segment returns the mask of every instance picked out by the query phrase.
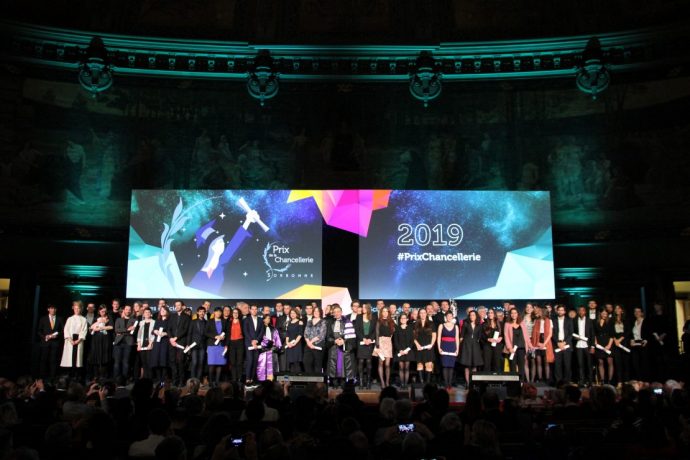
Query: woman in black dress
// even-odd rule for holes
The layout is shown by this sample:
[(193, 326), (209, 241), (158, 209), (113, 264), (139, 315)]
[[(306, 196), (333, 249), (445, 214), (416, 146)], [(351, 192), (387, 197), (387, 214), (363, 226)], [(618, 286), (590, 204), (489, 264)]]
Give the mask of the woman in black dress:
[(461, 349), (460, 362), (465, 368), (465, 376), (466, 384), (469, 385), (470, 379), (470, 372), (476, 372), (476, 368), (484, 365), (480, 341), (482, 336), (482, 328), (478, 320), (478, 316), (476, 311), (473, 310), (468, 313), (468, 317), (463, 323), (462, 329), (460, 333)]
[(296, 374), (301, 371), (300, 367), (303, 357), (301, 340), (304, 326), (302, 321), (300, 321), (297, 309), (292, 309), (289, 314), (290, 319), (286, 331), (286, 343), (285, 347), (286, 351), (286, 359), (290, 373)]
[(420, 309), (418, 313), (418, 317), (414, 327), (414, 341), (416, 348), (417, 370), (420, 375), (420, 383), (427, 383), (428, 379), (433, 372), (434, 361), (435, 359), (433, 347), (436, 342), (436, 332), (432, 323), (429, 319), (425, 309)]
[[(609, 383), (613, 377), (614, 371), (614, 366), (612, 350), (614, 333), (613, 324), (608, 318), (608, 312), (602, 309), (594, 326), (595, 344), (595, 356), (597, 360), (598, 370), (600, 379), (600, 383)], [(605, 370), (605, 363), (608, 368), (608, 380)]]
[(109, 317), (106, 305), (101, 304), (98, 310), (98, 317), (93, 323), (90, 328), (91, 339), (90, 362), (94, 372), (94, 377), (99, 378), (103, 378), (107, 377), (109, 366), (113, 352), (113, 320)]
[(482, 336), (481, 340), (483, 351), (484, 371), (495, 373), (503, 373), (503, 360), (502, 355), (503, 343), (503, 325), (499, 322), (493, 309), (488, 309), (487, 318), (483, 325)]
[(170, 348), (169, 341), (169, 329), (170, 325), (168, 308), (164, 306), (159, 309), (157, 318), (154, 324), (154, 329), (153, 333), (155, 336), (154, 344), (149, 356), (149, 364), (152, 370), (154, 379), (163, 384), (167, 378), (169, 370), (169, 352)]
[(360, 387), (370, 388), (371, 382), (371, 360), (376, 338), (376, 319), (372, 313), (370, 304), (365, 303), (362, 309), (362, 314), (357, 316), (354, 323), (357, 343), (356, 355), (358, 362), (358, 371)]
[(615, 378), (617, 381), (616, 383), (629, 381), (630, 377), (630, 350), (629, 341), (632, 336), (631, 325), (627, 322), (624, 311), (621, 305), (615, 305), (614, 312), (612, 320), (613, 324), (614, 341), (612, 349), (613, 349), (614, 366), (616, 370)]
[(402, 389), (407, 389), (407, 385), (409, 378), (409, 372), (410, 361), (414, 361), (414, 352), (415, 348), (413, 327), (408, 324), (409, 319), (406, 313), (401, 313), (398, 320), (399, 324), (393, 335), (394, 352), (399, 365), (399, 371), (401, 386)]

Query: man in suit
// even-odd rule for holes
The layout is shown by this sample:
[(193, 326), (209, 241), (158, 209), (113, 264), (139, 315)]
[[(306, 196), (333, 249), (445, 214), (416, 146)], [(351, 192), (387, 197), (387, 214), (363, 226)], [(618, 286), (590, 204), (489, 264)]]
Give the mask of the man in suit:
[(51, 380), (55, 378), (60, 357), (59, 354), (63, 344), (63, 335), (64, 323), (62, 319), (56, 316), (56, 307), (50, 304), (47, 309), (47, 315), (39, 319), (37, 332), (40, 342), (40, 376), (44, 379), (50, 378)]
[(591, 383), (592, 369), (592, 365), (591, 356), (594, 352), (594, 323), (587, 315), (587, 309), (583, 306), (578, 307), (578, 315), (574, 322), (574, 340), (579, 373), (579, 385), (585, 385)]
[(171, 336), (170, 341), (172, 356), (171, 362), (172, 372), (172, 380), (179, 386), (183, 386), (186, 381), (185, 375), (186, 373), (186, 360), (187, 356), (184, 352), (184, 348), (189, 344), (189, 331), (191, 323), (191, 316), (185, 312), (186, 308), (184, 302), (178, 300), (174, 304), (175, 313), (171, 314)]
[(114, 325), (115, 335), (113, 347), (114, 363), (113, 375), (116, 380), (121, 377), (127, 379), (129, 375), (130, 355), (135, 341), (133, 332), (135, 327), (135, 320), (132, 316), (132, 307), (126, 304), (122, 311), (121, 317), (117, 318)]
[[(197, 308), (196, 317), (191, 323), (190, 330), (189, 345), (197, 344), (187, 352), (191, 355), (191, 377), (194, 378), (201, 379), (203, 372), (206, 347), (204, 346), (206, 339), (205, 334), (207, 321), (206, 318), (206, 308), (202, 305)], [(210, 302), (205, 302), (204, 305), (209, 305), (210, 308)]]
[(244, 320), (242, 325), (244, 342), (246, 348), (245, 357), (245, 375), (247, 380), (247, 384), (252, 384), (256, 373), (258, 358), (260, 350), (260, 344), (263, 337), (264, 331), (263, 323), (258, 316), (258, 307), (255, 305), (251, 305), (249, 311), (249, 316)]
[[(289, 314), (291, 310), (291, 306), (288, 302), (281, 306), (282, 314), (277, 312), (277, 316), (275, 324), (275, 327), (279, 334), (281, 341), (281, 343), (285, 343), (287, 326), (289, 322)], [(287, 371), (287, 366), (285, 350), (282, 348), (278, 352), (278, 370), (282, 372)]]
[(571, 319), (566, 316), (565, 305), (559, 304), (556, 308), (556, 317), (553, 321), (552, 340), (554, 352), (555, 364), (555, 378), (557, 383), (561, 381), (570, 381), (571, 377), (572, 347), (573, 324)]

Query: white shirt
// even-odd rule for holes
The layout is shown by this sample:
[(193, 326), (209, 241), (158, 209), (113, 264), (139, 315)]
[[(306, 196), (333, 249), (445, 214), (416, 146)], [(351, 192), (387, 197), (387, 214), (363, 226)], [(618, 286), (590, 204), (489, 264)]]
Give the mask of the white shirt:
[(272, 335), (271, 331), (269, 327), (266, 327), (264, 337), (268, 340), (272, 340)]
[(558, 318), (557, 318), (559, 329), (557, 341), (564, 341), (565, 335), (564, 329), (564, 325), (565, 317), (560, 317)]
[[(587, 318), (585, 317), (582, 318), (578, 317), (578, 335), (581, 337), (586, 337), (586, 322)], [(578, 340), (576, 344), (576, 348), (588, 348), (587, 341), (582, 340)]]
[(255, 316), (251, 316), (255, 331), (257, 328), (258, 318)]
[(545, 322), (543, 319), (542, 321), (540, 321), (539, 333), (542, 334), (544, 334), (544, 330)]
[(588, 311), (588, 315), (591, 320), (595, 321), (597, 318), (597, 310), (595, 309), (589, 309)]
[(644, 318), (643, 318), (641, 319), (640, 319), (638, 324), (638, 320), (636, 320), (632, 330), (633, 332), (633, 339), (636, 340), (642, 340), (641, 335), (641, 329)]

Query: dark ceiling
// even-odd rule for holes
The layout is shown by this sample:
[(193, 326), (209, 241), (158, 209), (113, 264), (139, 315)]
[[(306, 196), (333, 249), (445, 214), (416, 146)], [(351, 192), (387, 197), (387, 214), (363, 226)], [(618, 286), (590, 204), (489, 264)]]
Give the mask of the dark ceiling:
[(585, 35), (654, 26), (690, 17), (690, 0), (582, 0), (560, 1), (526, 0), (283, 0), (7, 0), (3, 13), (7, 18), (23, 22), (67, 28), (124, 34), (207, 39), (236, 40), (258, 43), (417, 43)]

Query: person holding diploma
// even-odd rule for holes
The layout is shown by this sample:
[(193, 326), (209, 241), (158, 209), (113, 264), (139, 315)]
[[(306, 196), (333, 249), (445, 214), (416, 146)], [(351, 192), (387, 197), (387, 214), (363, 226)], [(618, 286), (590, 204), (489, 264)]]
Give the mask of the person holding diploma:
[(213, 318), (207, 322), (205, 335), (207, 340), (207, 357), (209, 377), (209, 381), (217, 386), (220, 382), (221, 373), (223, 368), (226, 364), (226, 358), (227, 348), (226, 344), (227, 328), (227, 324), (224, 318), (222, 318), (222, 308), (216, 307), (213, 313)]
[(98, 316), (90, 328), (90, 333), (92, 336), (92, 343), (90, 361), (94, 371), (94, 377), (99, 378), (103, 378), (108, 377), (108, 371), (110, 362), (113, 355), (113, 334), (114, 326), (112, 317), (109, 315), (107, 305), (101, 304), (98, 310)]
[(534, 317), (534, 325), (532, 331), (531, 341), (535, 349), (535, 359), (536, 375), (532, 375), (533, 381), (540, 381), (548, 383), (550, 380), (550, 366), (554, 361), (554, 353), (551, 341), (552, 337), (552, 323), (550, 319), (544, 315), (544, 309), (538, 305), (534, 307), (533, 319)]
[(40, 370), (39, 375), (44, 380), (56, 378), (60, 348), (64, 326), (63, 319), (56, 316), (56, 307), (53, 305), (48, 305), (47, 310), (47, 315), (41, 318), (38, 323), (37, 334), (40, 342)]
[(409, 324), (409, 314), (402, 312), (398, 318), (399, 324), (393, 336), (393, 343), (399, 367), (399, 375), (402, 389), (407, 389), (407, 385), (409, 380), (410, 370), (410, 362), (415, 360), (414, 353), (415, 348), (413, 326)]
[(169, 335), (170, 324), (169, 315), (169, 311), (167, 305), (159, 308), (158, 316), (154, 324), (154, 329), (153, 333), (156, 337), (154, 341), (152, 349), (149, 356), (149, 363), (153, 374), (153, 378), (162, 384), (166, 381), (169, 371), (170, 352)]
[(230, 366), (230, 373), (232, 381), (240, 382), (245, 364), (244, 359), (246, 350), (243, 333), (242, 315), (239, 307), (232, 310), (230, 318), (228, 322), (229, 333), (228, 350), (227, 354)]
[(379, 316), (376, 322), (376, 347), (372, 354), (379, 358), (378, 368), (379, 380), (382, 388), (390, 386), (391, 361), (393, 354), (392, 337), (396, 327), (390, 309), (384, 309), (379, 312)]
[(130, 356), (132, 348), (134, 344), (134, 337), (133, 333), (136, 326), (136, 321), (132, 316), (132, 307), (126, 304), (122, 311), (122, 316), (116, 319), (114, 324), (115, 336), (113, 346), (114, 365), (113, 372), (113, 376), (116, 380), (120, 377), (127, 379), (129, 375)]
[(155, 322), (152, 318), (151, 308), (145, 307), (142, 310), (142, 318), (138, 326), (137, 337), (137, 351), (140, 358), (142, 370), (142, 378), (151, 379), (150, 353), (153, 347), (156, 337), (153, 332), (155, 326)]
[(417, 365), (417, 370), (420, 375), (420, 383), (427, 383), (430, 376), (433, 371), (435, 357), (433, 347), (436, 342), (437, 333), (434, 329), (432, 323), (429, 319), (426, 309), (419, 309), (418, 318), (414, 326), (414, 341), (416, 349)]
[(630, 355), (631, 351), (629, 342), (631, 335), (631, 328), (626, 320), (624, 308), (618, 304), (614, 306), (613, 321), (613, 348), (612, 346), (614, 364), (616, 371), (615, 375), (616, 383), (627, 382), (630, 378)]
[(575, 347), (579, 376), (579, 386), (588, 385), (591, 381), (591, 355), (594, 354), (595, 347), (594, 336), (594, 326), (592, 321), (587, 315), (587, 309), (583, 306), (579, 306), (577, 313), (577, 317), (574, 323), (574, 330), (573, 337), (575, 341)]
[(321, 307), (317, 306), (313, 308), (312, 319), (307, 322), (304, 333), (305, 344), (304, 355), (304, 360), (305, 372), (308, 374), (322, 374), (322, 369), (325, 343), (326, 341), (327, 326), (326, 322), (323, 318), (323, 313)]
[(286, 331), (286, 341), (285, 345), (286, 351), (286, 356), (289, 372), (293, 374), (297, 374), (301, 371), (300, 364), (303, 360), (302, 345), (301, 341), (304, 327), (304, 323), (300, 320), (300, 316), (297, 309), (292, 309), (289, 314), (289, 320)]
[[(595, 350), (595, 356), (597, 360), (600, 383), (607, 384), (612, 381), (614, 373), (614, 364), (612, 350), (614, 338), (613, 322), (609, 321), (607, 309), (599, 311), (599, 316), (594, 326)], [(606, 373), (605, 364), (608, 369), (608, 373)]]
[(556, 383), (564, 381), (569, 382), (571, 378), (572, 350), (573, 321), (566, 315), (566, 310), (563, 304), (556, 305), (556, 317), (553, 322), (552, 339), (554, 351), (554, 368)]
[(258, 360), (258, 356), (260, 348), (260, 343), (263, 338), (264, 331), (263, 324), (258, 317), (258, 309), (257, 305), (251, 305), (249, 309), (249, 315), (242, 322), (242, 332), (244, 339), (245, 354), (246, 358), (245, 363), (245, 376), (247, 385), (252, 385), (256, 374)]
[(68, 318), (63, 331), (64, 343), (63, 352), (60, 366), (69, 369), (69, 373), (73, 378), (77, 378), (83, 367), (84, 341), (87, 335), (88, 327), (86, 320), (81, 314), (82, 308), (82, 301), (72, 301), (72, 307), (73, 315)]
[(370, 303), (365, 303), (362, 308), (362, 314), (356, 315), (356, 319), (353, 322), (355, 328), (357, 344), (356, 355), (358, 362), (358, 375), (360, 387), (371, 388), (371, 360), (376, 341), (376, 319), (373, 315)]
[(206, 316), (206, 308), (202, 305), (197, 308), (195, 318), (191, 320), (189, 344), (184, 350), (191, 355), (191, 377), (201, 380), (205, 358), (206, 328), (207, 323)]
[(635, 307), (633, 311), (634, 313), (634, 320), (632, 328), (632, 337), (630, 341), (632, 368), (632, 377), (637, 380), (649, 381), (649, 349), (648, 345), (652, 335), (649, 323), (646, 319), (641, 307)]
[(484, 365), (480, 342), (482, 334), (482, 329), (476, 309), (468, 313), (467, 319), (463, 323), (462, 329), (460, 333), (460, 342), (462, 345), (460, 357), (460, 362), (465, 368), (465, 379), (467, 387), (469, 387), (471, 373), (476, 372), (477, 368)]
[(510, 372), (518, 372), (523, 382), (527, 380), (526, 370), (527, 366), (527, 353), (532, 350), (532, 346), (530, 336), (527, 330), (527, 327), (516, 308), (511, 308), (508, 319), (504, 327), (504, 336), (505, 344), (504, 351), (509, 357)]
[(438, 340), (438, 351), (441, 358), (441, 364), (445, 386), (448, 391), (452, 388), (454, 377), (454, 370), (459, 351), (460, 341), (459, 329), (456, 323), (452, 311), (445, 312), (445, 321), (438, 328), (437, 334)]
[(499, 322), (494, 309), (488, 309), (487, 317), (482, 327), (482, 336), (481, 341), (483, 349), (483, 353), (484, 371), (495, 373), (503, 373), (503, 358), (502, 354), (503, 346), (503, 325)]

